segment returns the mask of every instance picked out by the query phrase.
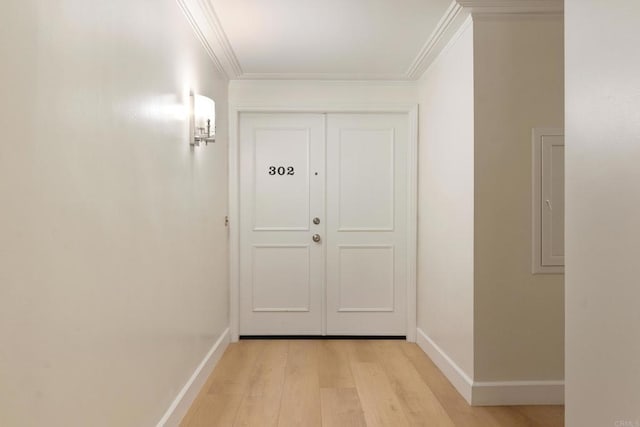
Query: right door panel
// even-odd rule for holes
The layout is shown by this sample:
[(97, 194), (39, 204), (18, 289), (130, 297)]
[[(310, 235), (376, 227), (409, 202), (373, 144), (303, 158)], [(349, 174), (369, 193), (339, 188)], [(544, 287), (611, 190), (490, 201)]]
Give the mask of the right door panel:
[(406, 234), (407, 214), (406, 210), (408, 178), (405, 168), (407, 161), (408, 122), (406, 114), (328, 114), (327, 119), (327, 226), (326, 253), (327, 257), (326, 296), (326, 334), (333, 335), (406, 335), (406, 293), (407, 263)]

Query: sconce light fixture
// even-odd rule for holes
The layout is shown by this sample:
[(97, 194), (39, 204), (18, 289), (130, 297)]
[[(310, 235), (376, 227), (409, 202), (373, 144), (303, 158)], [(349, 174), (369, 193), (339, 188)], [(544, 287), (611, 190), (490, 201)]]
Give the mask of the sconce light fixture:
[(210, 98), (192, 93), (190, 95), (190, 144), (193, 146), (199, 146), (201, 142), (210, 143), (215, 142), (215, 102)]

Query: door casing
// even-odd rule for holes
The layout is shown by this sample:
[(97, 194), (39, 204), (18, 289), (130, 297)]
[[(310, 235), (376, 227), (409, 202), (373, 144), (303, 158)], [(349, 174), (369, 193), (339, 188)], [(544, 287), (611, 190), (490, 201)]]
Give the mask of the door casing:
[(239, 136), (240, 113), (402, 113), (407, 114), (409, 125), (409, 135), (406, 171), (407, 171), (407, 242), (407, 281), (406, 285), (407, 299), (407, 341), (416, 342), (417, 314), (417, 208), (418, 164), (418, 106), (415, 104), (395, 105), (355, 105), (346, 107), (338, 105), (307, 106), (299, 105), (278, 106), (266, 105), (230, 105), (229, 110), (229, 146), (228, 150), (229, 164), (229, 247), (230, 329), (231, 341), (236, 342), (239, 338), (239, 328), (240, 308), (239, 304), (240, 270), (240, 203)]

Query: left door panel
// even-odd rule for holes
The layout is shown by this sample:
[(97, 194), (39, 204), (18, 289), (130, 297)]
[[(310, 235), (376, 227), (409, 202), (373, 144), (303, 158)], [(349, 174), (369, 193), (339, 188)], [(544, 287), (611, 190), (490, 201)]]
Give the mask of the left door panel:
[(320, 114), (256, 114), (241, 114), (240, 121), (240, 312), (240, 335), (318, 335), (322, 333), (324, 258), (322, 245), (311, 240), (314, 234), (323, 235), (323, 224), (314, 224), (312, 218), (324, 216), (324, 153), (325, 135), (324, 116)]

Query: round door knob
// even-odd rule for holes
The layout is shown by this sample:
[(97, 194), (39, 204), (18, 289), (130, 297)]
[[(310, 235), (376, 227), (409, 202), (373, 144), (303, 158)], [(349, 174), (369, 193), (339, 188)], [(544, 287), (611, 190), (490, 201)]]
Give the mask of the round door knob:
[(316, 242), (317, 243), (321, 241), (321, 238), (319, 234), (314, 234), (312, 237), (313, 242)]

